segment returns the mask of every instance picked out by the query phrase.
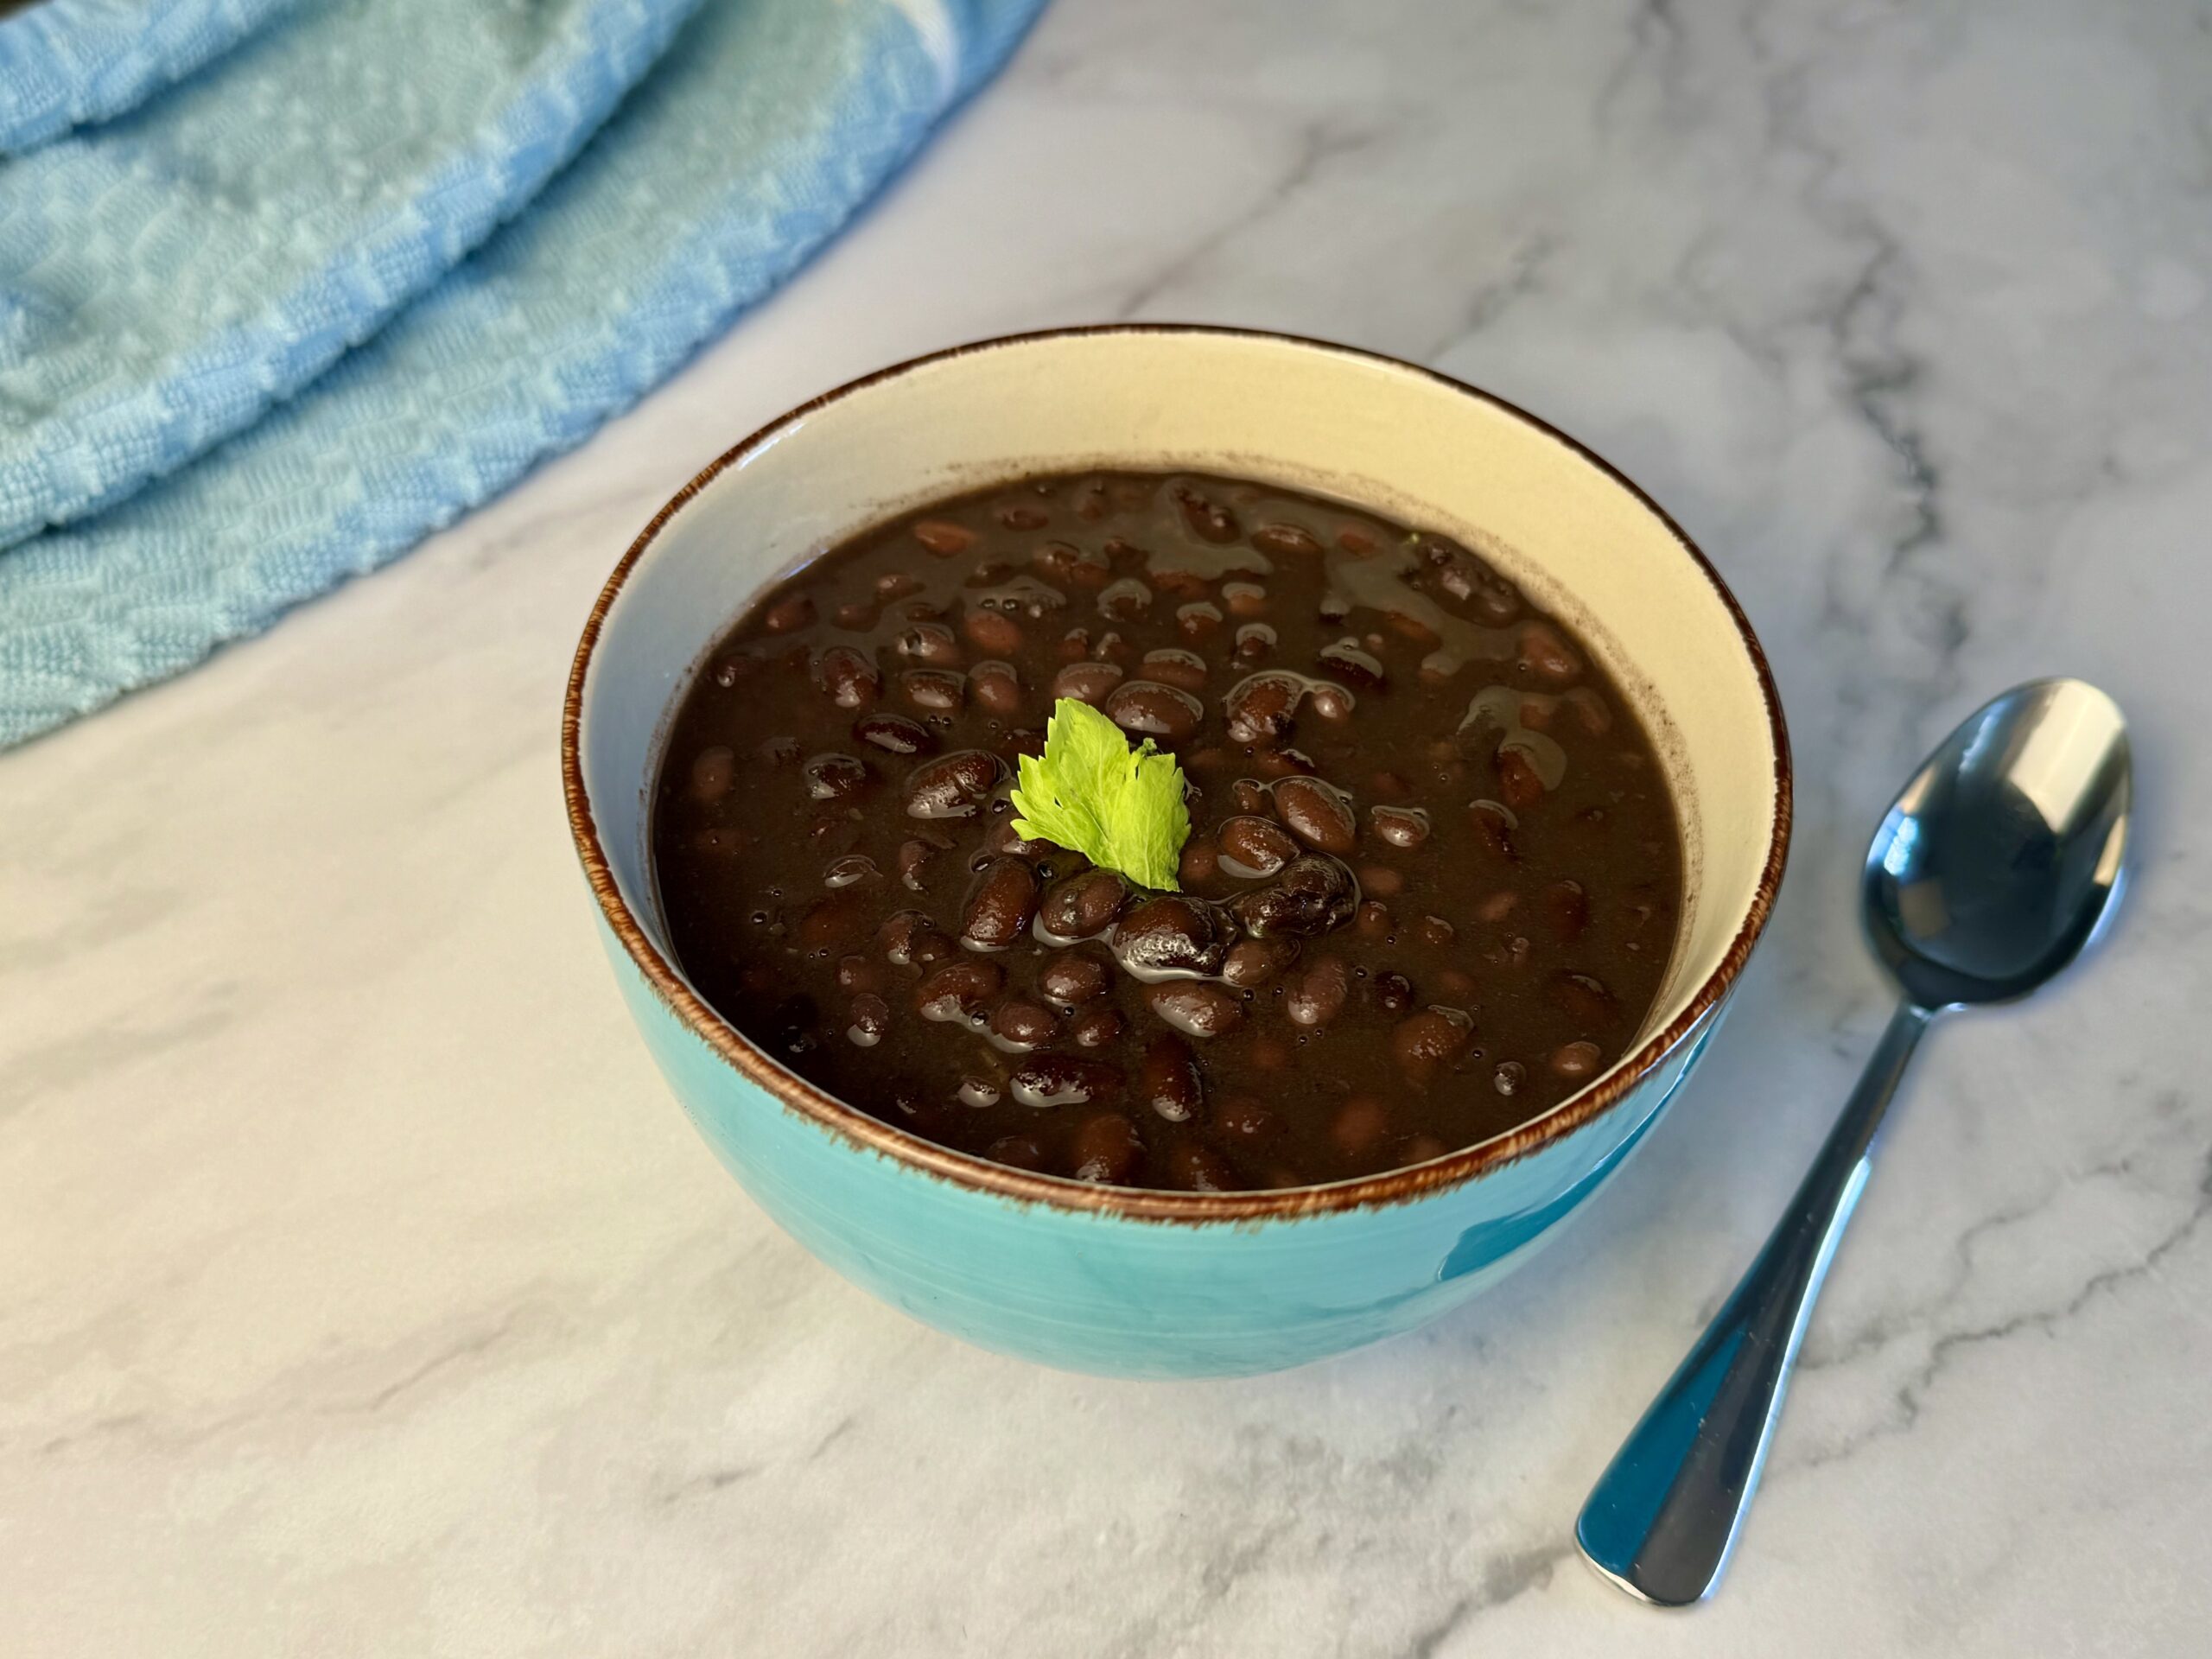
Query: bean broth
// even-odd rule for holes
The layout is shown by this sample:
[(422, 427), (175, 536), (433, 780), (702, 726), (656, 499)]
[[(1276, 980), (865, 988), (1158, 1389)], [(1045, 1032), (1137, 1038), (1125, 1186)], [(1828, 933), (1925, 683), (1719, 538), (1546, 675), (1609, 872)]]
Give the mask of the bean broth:
[[(1441, 1155), (1538, 1116), (1620, 1058), (1649, 1012), (1668, 965), (1681, 903), (1681, 838), (1662, 766), (1630, 705), (1577, 637), (1466, 547), (1339, 504), (1255, 483), (1193, 475), (1090, 474), (1025, 480), (931, 506), (823, 553), (738, 619), (677, 711), (657, 791), (652, 835), (659, 888), (679, 963), (703, 998), (771, 1056), (858, 1109), (942, 1144), (1023, 1168), (1116, 1185), (1205, 1190), (1292, 1185), (1363, 1175)], [(1009, 794), (1019, 755), (1039, 753), (1055, 698), (1079, 698), (1179, 759), (1192, 826), (1176, 893), (1149, 893), (1052, 844), (1018, 837)]]

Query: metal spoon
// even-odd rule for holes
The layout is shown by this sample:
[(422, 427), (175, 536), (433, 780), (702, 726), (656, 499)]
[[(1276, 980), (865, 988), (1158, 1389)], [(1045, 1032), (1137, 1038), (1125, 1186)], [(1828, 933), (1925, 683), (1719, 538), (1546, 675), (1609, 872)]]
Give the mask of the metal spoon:
[(1659, 1605), (1688, 1605), (1713, 1592), (1741, 1526), (1777, 1422), (1788, 1376), (1830, 1260), (1869, 1173), (1872, 1143), (1897, 1084), (1923, 1032), (1938, 1012), (2025, 996), (2071, 962), (2097, 933), (2121, 887), (2131, 803), (2131, 762), (2124, 718), (2109, 696), (2080, 680), (2030, 682), (1995, 699), (1964, 722), (1929, 759), (1897, 798), (1870, 844), (1861, 886), (1866, 933), (1903, 995), (1874, 1055), (1787, 1211), (1746, 1274), (1600, 1478), (1577, 1521), (1577, 1542), (1593, 1567), (1628, 1592)]

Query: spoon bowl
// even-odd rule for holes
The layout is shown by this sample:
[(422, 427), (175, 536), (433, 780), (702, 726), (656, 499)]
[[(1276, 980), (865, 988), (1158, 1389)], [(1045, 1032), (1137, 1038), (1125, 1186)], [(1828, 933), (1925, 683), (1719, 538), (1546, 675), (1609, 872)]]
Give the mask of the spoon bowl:
[(2033, 991), (2075, 958), (2110, 917), (2122, 874), (2132, 791), (2132, 762), (2123, 716), (2109, 696), (2081, 680), (2055, 679), (2025, 683), (1996, 698), (1961, 725), (1910, 779), (1872, 838), (1865, 868), (1861, 905), (1869, 944), (1914, 1004), (1929, 1010), (2015, 1000)]

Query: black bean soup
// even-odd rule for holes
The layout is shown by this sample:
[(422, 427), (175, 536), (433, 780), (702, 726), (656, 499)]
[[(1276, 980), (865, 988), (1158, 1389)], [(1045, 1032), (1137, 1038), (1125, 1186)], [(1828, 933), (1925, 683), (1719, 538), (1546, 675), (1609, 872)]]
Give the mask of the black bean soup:
[[(772, 591), (728, 632), (676, 716), (652, 828), (662, 902), (682, 967), (705, 999), (773, 1058), (858, 1109), (938, 1142), (1022, 1168), (1116, 1185), (1217, 1191), (1332, 1181), (1424, 1160), (1522, 1123), (1585, 1084), (1631, 1043), (1666, 971), (1682, 893), (1680, 835), (1655, 749), (1624, 696), (1571, 633), (1465, 547), (1333, 502), (1221, 477), (1090, 474), (1026, 480), (936, 505), (828, 551)], [(1179, 760), (1192, 823), (1175, 893), (1153, 893), (1011, 827), (1016, 757), (1039, 753), (1056, 698), (1078, 698)]]

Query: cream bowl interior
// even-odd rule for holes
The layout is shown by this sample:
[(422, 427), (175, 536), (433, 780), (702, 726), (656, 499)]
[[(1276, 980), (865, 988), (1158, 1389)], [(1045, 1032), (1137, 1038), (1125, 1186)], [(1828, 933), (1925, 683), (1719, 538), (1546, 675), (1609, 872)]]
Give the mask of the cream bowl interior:
[[(634, 757), (658, 753), (677, 703), (721, 634), (764, 583), (867, 526), (928, 501), (1023, 474), (1099, 467), (1193, 469), (1251, 477), (1340, 499), (1463, 539), (1573, 626), (1637, 702), (1667, 769), (1685, 837), (1686, 906), (1668, 974), (1642, 1036), (1675, 1027), (1759, 922), (1778, 869), (1788, 805), (1786, 750), (1772, 684), (1731, 595), (1670, 522), (1630, 485), (1571, 442), (1511, 407), (1420, 370), (1346, 349), (1267, 335), (1186, 329), (1115, 328), (1013, 338), (920, 360), (830, 393), (749, 439), (672, 506), (606, 614), (586, 692), (580, 758), (586, 792), (594, 803), (646, 799)], [(648, 860), (645, 811), (596, 817), (609, 867), (623, 899), (662, 955), (671, 957)]]

